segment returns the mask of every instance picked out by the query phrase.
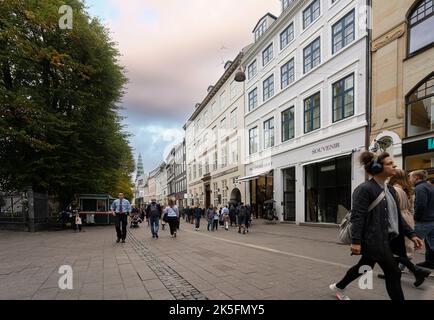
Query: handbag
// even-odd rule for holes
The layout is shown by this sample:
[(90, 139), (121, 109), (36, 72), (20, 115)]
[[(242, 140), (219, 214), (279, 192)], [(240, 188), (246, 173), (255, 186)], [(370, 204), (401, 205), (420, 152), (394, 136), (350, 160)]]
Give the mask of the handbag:
[[(341, 223), (339, 227), (339, 233), (338, 238), (339, 240), (342, 244), (351, 245), (352, 241), (352, 237), (351, 230), (352, 226), (351, 219), (351, 211), (349, 211), (344, 218)], [(382, 201), (385, 196), (385, 191), (383, 191), (377, 198), (368, 208), (368, 212), (370, 212), (377, 207), (380, 202)]]

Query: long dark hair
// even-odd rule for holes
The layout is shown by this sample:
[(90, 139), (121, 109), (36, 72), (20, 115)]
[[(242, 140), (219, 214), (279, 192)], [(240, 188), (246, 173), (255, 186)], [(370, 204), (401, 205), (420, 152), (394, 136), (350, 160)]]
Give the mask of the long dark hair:
[[(370, 151), (366, 151), (361, 154), (360, 158), (360, 162), (361, 164), (364, 168), (367, 173), (374, 176), (376, 174), (372, 172), (372, 166), (376, 155)], [(386, 152), (384, 152), (380, 154), (379, 153), (377, 162), (381, 164), (384, 164), (384, 159), (385, 159), (391, 156)]]

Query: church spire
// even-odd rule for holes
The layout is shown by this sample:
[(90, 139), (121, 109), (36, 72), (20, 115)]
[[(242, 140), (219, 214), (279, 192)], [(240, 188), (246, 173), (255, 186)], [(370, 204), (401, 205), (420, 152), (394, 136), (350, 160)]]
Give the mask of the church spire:
[(137, 170), (136, 181), (140, 176), (144, 175), (144, 168), (141, 154), (140, 153), (138, 158), (137, 165)]

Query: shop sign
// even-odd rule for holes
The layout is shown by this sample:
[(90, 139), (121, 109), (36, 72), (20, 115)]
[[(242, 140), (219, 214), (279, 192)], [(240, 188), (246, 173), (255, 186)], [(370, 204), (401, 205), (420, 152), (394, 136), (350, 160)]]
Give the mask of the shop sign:
[(428, 142), (428, 150), (430, 151), (434, 150), (434, 138), (429, 138), (427, 142)]
[(340, 142), (338, 142), (336, 143), (319, 147), (312, 150), (312, 154), (314, 155), (326, 152), (335, 150), (340, 148)]

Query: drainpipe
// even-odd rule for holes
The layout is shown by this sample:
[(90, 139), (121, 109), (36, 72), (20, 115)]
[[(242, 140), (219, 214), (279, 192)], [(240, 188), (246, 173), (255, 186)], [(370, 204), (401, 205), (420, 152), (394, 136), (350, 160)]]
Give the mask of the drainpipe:
[(365, 144), (366, 150), (369, 150), (370, 142), (371, 131), (372, 117), (372, 57), (371, 52), (372, 36), (371, 23), (373, 27), (373, 18), (370, 14), (371, 11), (373, 14), (372, 5), (372, 0), (367, 0), (367, 8), (372, 10), (367, 14), (367, 29), (368, 35), (366, 41), (367, 45), (366, 46), (367, 57), (366, 68), (366, 112), (366, 119), (368, 124), (366, 127), (366, 135), (365, 140), (366, 138)]

